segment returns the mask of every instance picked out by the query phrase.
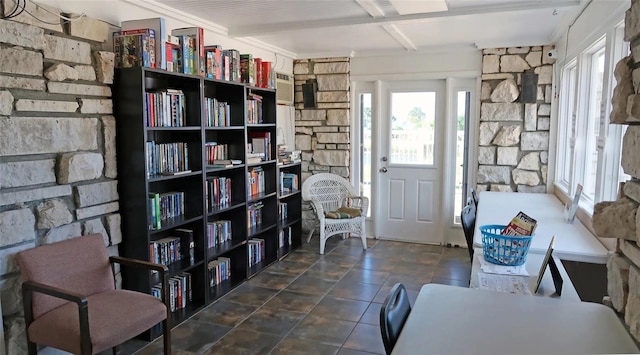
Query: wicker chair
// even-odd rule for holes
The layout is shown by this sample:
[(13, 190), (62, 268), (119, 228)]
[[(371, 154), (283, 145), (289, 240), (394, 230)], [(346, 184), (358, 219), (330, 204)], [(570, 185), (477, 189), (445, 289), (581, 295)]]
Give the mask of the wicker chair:
[[(305, 180), (302, 186), (302, 196), (304, 200), (310, 202), (318, 220), (320, 227), (320, 254), (324, 254), (325, 245), (328, 238), (337, 234), (342, 234), (344, 238), (350, 233), (358, 234), (362, 240), (363, 248), (367, 249), (365, 222), (369, 201), (367, 197), (357, 195), (356, 191), (347, 180), (340, 176), (328, 173), (322, 173), (313, 175)], [(327, 218), (326, 213), (336, 211), (342, 207), (346, 207), (358, 209), (360, 215), (349, 218)], [(314, 229), (312, 229), (309, 234), (307, 242), (311, 239)]]

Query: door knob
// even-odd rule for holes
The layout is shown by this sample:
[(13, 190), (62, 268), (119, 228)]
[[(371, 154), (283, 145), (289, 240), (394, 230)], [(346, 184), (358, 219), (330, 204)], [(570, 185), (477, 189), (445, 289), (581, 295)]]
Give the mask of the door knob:
[(383, 167), (379, 169), (380, 172), (385, 173), (389, 170), (385, 167)]
[(381, 161), (386, 162), (387, 161), (387, 157), (385, 156), (384, 155), (381, 159)]

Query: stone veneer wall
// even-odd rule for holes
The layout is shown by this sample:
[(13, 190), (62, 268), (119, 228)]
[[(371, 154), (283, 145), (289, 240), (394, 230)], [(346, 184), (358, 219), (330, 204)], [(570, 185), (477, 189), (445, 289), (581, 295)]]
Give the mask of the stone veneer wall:
[(594, 208), (593, 227), (597, 235), (604, 238), (618, 238), (616, 253), (611, 256), (607, 264), (608, 292), (613, 308), (624, 315), (624, 320), (635, 339), (640, 341), (640, 246), (640, 214), (637, 209), (640, 204), (640, 158), (638, 154), (640, 150), (640, 92), (640, 0), (632, 0), (630, 9), (626, 11), (625, 26), (625, 41), (629, 41), (632, 54), (622, 59), (616, 66), (614, 73), (617, 85), (614, 90), (610, 122), (629, 125), (623, 138), (621, 164), (625, 173), (632, 176), (631, 180), (625, 182), (616, 201), (598, 203)]
[[(481, 95), (481, 111), (479, 131), (479, 147), (477, 181), (477, 190), (532, 192), (546, 192), (550, 120), (552, 93), (551, 89), (554, 59), (549, 57), (548, 53), (554, 46), (536, 46), (488, 49), (483, 50), (482, 88)], [(522, 74), (524, 73), (538, 74), (537, 103), (520, 103)]]
[[(350, 59), (340, 58), (303, 59), (294, 61), (295, 99), (296, 113), (295, 117), (296, 135), (296, 149), (302, 150), (302, 181), (314, 173), (329, 172), (342, 176), (348, 179), (350, 175), (350, 155), (351, 151), (350, 134)], [(309, 79), (317, 79), (316, 108), (304, 108), (302, 96), (302, 85)], [(314, 216), (307, 205), (303, 213), (303, 230), (310, 230), (314, 225)]]
[[(102, 50), (111, 30), (108, 24), (87, 18), (63, 26), (59, 17), (46, 11), (29, 1), (26, 8), (37, 17), (53, 24), (40, 23), (26, 13), (10, 20), (0, 20), (0, 274), (2, 309), (8, 354), (27, 354), (19, 273), (14, 257), (15, 253), (36, 246), (92, 233), (101, 233), (111, 255), (119, 254), (117, 245), (122, 241), (118, 200), (115, 143), (115, 120), (112, 114), (111, 88), (107, 85), (113, 82), (113, 53)], [(5, 13), (11, 11), (13, 4), (5, 2)], [(60, 13), (58, 9), (46, 7), (54, 13)]]

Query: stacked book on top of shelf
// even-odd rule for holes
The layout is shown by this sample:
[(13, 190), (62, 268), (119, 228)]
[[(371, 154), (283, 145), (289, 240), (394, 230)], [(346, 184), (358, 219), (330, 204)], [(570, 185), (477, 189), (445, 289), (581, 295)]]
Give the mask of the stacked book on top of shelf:
[(278, 147), (278, 164), (289, 164), (301, 162), (301, 150), (289, 150), (287, 145), (281, 144)]
[(241, 54), (237, 49), (225, 49), (220, 45), (205, 45), (204, 34), (204, 29), (200, 27), (189, 27), (174, 29), (169, 34), (166, 28), (164, 17), (126, 21), (121, 22), (121, 31), (113, 32), (115, 59), (115, 66), (124, 68), (137, 66), (162, 69), (169, 71), (201, 76), (213, 79), (245, 83), (259, 88), (275, 88), (275, 80), (271, 62), (256, 58), (251, 54)]

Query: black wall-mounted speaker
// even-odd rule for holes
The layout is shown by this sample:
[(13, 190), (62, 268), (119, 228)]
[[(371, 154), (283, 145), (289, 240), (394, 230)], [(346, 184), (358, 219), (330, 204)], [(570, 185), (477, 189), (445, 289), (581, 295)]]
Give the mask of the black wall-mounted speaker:
[(522, 80), (521, 103), (537, 103), (537, 94), (538, 74), (530, 73), (522, 73)]
[(316, 108), (316, 102), (317, 82), (311, 79), (306, 82), (306, 83), (302, 84), (302, 89), (304, 108)]

